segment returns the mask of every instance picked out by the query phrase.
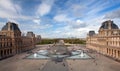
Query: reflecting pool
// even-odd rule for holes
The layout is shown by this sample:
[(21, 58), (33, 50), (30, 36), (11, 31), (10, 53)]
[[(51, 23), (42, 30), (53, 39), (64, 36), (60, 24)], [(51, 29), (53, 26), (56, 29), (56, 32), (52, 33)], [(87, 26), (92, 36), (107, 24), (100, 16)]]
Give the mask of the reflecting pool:
[(48, 50), (40, 50), (35, 53), (31, 54), (25, 58), (32, 59), (57, 59), (61, 58), (70, 59), (90, 59), (91, 57), (87, 54), (85, 53), (81, 50), (71, 51), (71, 55), (67, 55), (55, 54), (50, 55)]

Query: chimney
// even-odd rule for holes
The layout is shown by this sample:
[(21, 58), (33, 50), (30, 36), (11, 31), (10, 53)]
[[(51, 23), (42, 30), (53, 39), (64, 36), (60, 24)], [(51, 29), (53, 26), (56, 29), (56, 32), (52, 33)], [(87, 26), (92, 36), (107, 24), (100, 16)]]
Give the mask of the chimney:
[(112, 28), (111, 24), (114, 22), (110, 20), (108, 20), (108, 29), (112, 29), (111, 26)]
[(8, 31), (12, 30), (11, 29), (11, 23), (10, 22), (6, 23), (8, 24)]

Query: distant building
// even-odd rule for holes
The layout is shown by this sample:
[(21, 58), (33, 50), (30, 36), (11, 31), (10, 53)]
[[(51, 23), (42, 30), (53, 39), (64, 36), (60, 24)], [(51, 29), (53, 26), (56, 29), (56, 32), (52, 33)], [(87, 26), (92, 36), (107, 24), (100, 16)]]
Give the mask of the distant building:
[(36, 42), (36, 44), (41, 42), (41, 35), (37, 35), (35, 40)]
[(104, 22), (103, 22), (101, 26), (102, 27), (100, 27), (98, 32), (100, 33), (96, 34), (95, 35), (94, 31), (90, 32), (92, 31), (89, 32), (86, 40), (87, 42), (87, 46), (86, 44), (87, 48), (89, 48), (95, 50), (100, 53), (111, 57), (116, 59), (120, 60), (120, 29), (119, 28), (113, 21), (109, 20)]
[(27, 32), (27, 35), (25, 36), (30, 37), (35, 37), (35, 34), (32, 32)]
[[(36, 41), (37, 38), (36, 38), (34, 33), (32, 32), (29, 33), (29, 31), (27, 35), (28, 36), (21, 36), (21, 32), (17, 24), (16, 24), (12, 22), (7, 22), (5, 26), (3, 26), (2, 30), (0, 32), (0, 59), (2, 59), (16, 54), (20, 53), (24, 51), (29, 50), (35, 47)], [(31, 33), (33, 34), (31, 35), (30, 33)], [(40, 38), (39, 40), (41, 40)]]
[(95, 35), (95, 31), (89, 31), (88, 35), (91, 36)]

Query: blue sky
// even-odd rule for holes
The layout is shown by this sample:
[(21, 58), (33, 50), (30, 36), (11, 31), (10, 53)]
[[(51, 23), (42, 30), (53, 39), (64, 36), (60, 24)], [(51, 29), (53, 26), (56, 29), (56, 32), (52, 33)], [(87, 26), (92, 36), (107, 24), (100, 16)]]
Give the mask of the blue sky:
[(22, 32), (25, 33), (28, 31), (33, 31), (35, 34), (40, 35), (45, 38), (65, 38), (72, 37), (85, 38), (89, 30), (95, 30), (96, 32), (97, 33), (100, 26), (103, 21), (111, 19), (112, 20), (120, 27), (120, 0), (0, 0), (0, 30), (5, 24), (5, 23), (9, 21), (14, 22), (18, 24)]

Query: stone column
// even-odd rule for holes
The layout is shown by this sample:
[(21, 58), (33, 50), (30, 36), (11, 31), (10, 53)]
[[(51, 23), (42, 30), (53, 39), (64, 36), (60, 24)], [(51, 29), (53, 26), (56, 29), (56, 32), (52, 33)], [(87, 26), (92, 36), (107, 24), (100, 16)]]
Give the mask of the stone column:
[(118, 50), (116, 50), (116, 57), (118, 60)]
[(0, 51), (0, 60), (2, 58), (1, 49)]

